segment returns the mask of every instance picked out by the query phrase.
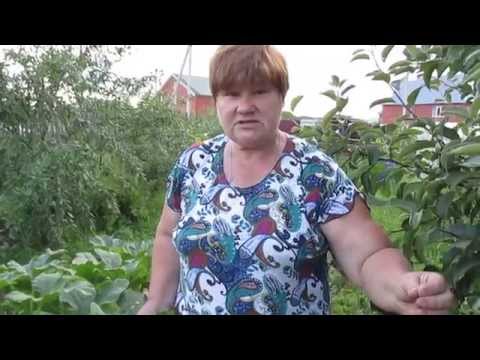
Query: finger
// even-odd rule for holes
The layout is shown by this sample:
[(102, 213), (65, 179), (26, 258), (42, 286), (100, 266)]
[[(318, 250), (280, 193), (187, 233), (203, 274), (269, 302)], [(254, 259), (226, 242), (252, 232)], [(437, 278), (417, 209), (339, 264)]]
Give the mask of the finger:
[(416, 301), (416, 305), (423, 309), (430, 310), (447, 310), (454, 307), (456, 302), (455, 298), (453, 294), (449, 289), (443, 293), (437, 295), (431, 296), (419, 297)]
[(397, 295), (399, 299), (406, 302), (410, 302), (414, 300), (419, 297), (419, 292), (420, 278), (417, 273), (408, 273), (402, 280), (400, 288), (401, 289), (401, 293)]
[(432, 272), (421, 272), (419, 278), (420, 284), (418, 289), (418, 293), (420, 297), (426, 297), (441, 294), (447, 291), (448, 285), (445, 279), (441, 274)]
[(404, 304), (400, 305), (400, 310), (399, 314), (402, 315), (416, 315), (414, 316), (423, 315), (448, 315), (448, 310), (437, 310), (427, 309), (421, 308), (414, 303), (402, 303)]

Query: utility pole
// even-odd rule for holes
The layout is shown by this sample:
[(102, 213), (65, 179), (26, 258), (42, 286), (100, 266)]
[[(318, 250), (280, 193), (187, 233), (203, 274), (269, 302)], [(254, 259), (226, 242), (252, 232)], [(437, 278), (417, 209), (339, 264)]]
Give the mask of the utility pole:
[[(183, 72), (186, 62), (188, 56), (190, 55), (191, 51), (192, 45), (187, 45), (187, 49), (184, 57), (180, 71), (174, 90), (174, 100), (173, 100), (175, 108), (176, 110), (177, 102), (178, 85), (182, 78)], [(187, 99), (189, 98), (189, 94), (190, 88), (189, 84), (187, 82), (187, 88), (188, 86), (187, 93)]]

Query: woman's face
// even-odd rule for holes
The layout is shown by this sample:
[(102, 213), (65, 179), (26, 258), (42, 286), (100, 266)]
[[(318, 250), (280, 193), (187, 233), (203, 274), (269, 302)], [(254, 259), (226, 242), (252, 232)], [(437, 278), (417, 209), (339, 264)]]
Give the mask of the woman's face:
[(220, 123), (226, 135), (240, 146), (247, 148), (258, 148), (270, 143), (275, 137), (277, 133), (283, 104), (283, 98), (277, 89), (270, 85), (261, 85), (257, 86), (239, 86), (231, 89), (219, 92), (216, 99), (216, 108)]

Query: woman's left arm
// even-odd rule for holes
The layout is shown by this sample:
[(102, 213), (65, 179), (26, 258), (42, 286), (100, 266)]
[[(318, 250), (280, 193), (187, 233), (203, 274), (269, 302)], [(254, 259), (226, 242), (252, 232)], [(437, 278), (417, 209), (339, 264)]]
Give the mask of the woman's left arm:
[(353, 209), (347, 214), (321, 225), (322, 230), (329, 242), (333, 253), (341, 269), (352, 282), (363, 289), (372, 301), (380, 308), (388, 312), (403, 314), (445, 314), (455, 305), (455, 299), (444, 277), (440, 274), (432, 272), (412, 272), (408, 262), (399, 249), (394, 248), (381, 226), (377, 225), (371, 217), (368, 209), (363, 200), (357, 194)]

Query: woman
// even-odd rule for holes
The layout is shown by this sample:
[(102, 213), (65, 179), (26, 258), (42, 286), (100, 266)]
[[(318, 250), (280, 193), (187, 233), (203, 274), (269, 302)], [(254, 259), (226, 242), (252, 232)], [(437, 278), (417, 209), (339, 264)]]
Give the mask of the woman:
[(166, 200), (154, 243), (151, 280), (148, 299), (138, 314), (152, 314), (174, 306), (179, 314), (328, 314), (330, 301), (327, 274), (326, 253), (331, 250), (342, 270), (350, 280), (363, 289), (376, 305), (387, 312), (403, 314), (445, 314), (454, 305), (454, 297), (441, 274), (426, 272), (412, 272), (405, 257), (392, 246), (382, 229), (372, 221), (367, 207), (358, 190), (336, 163), (313, 145), (279, 130), (280, 115), (289, 84), (286, 63), (281, 54), (271, 46), (221, 46), (210, 63), (210, 85), (224, 134), (191, 147), (181, 154), (168, 179)]

